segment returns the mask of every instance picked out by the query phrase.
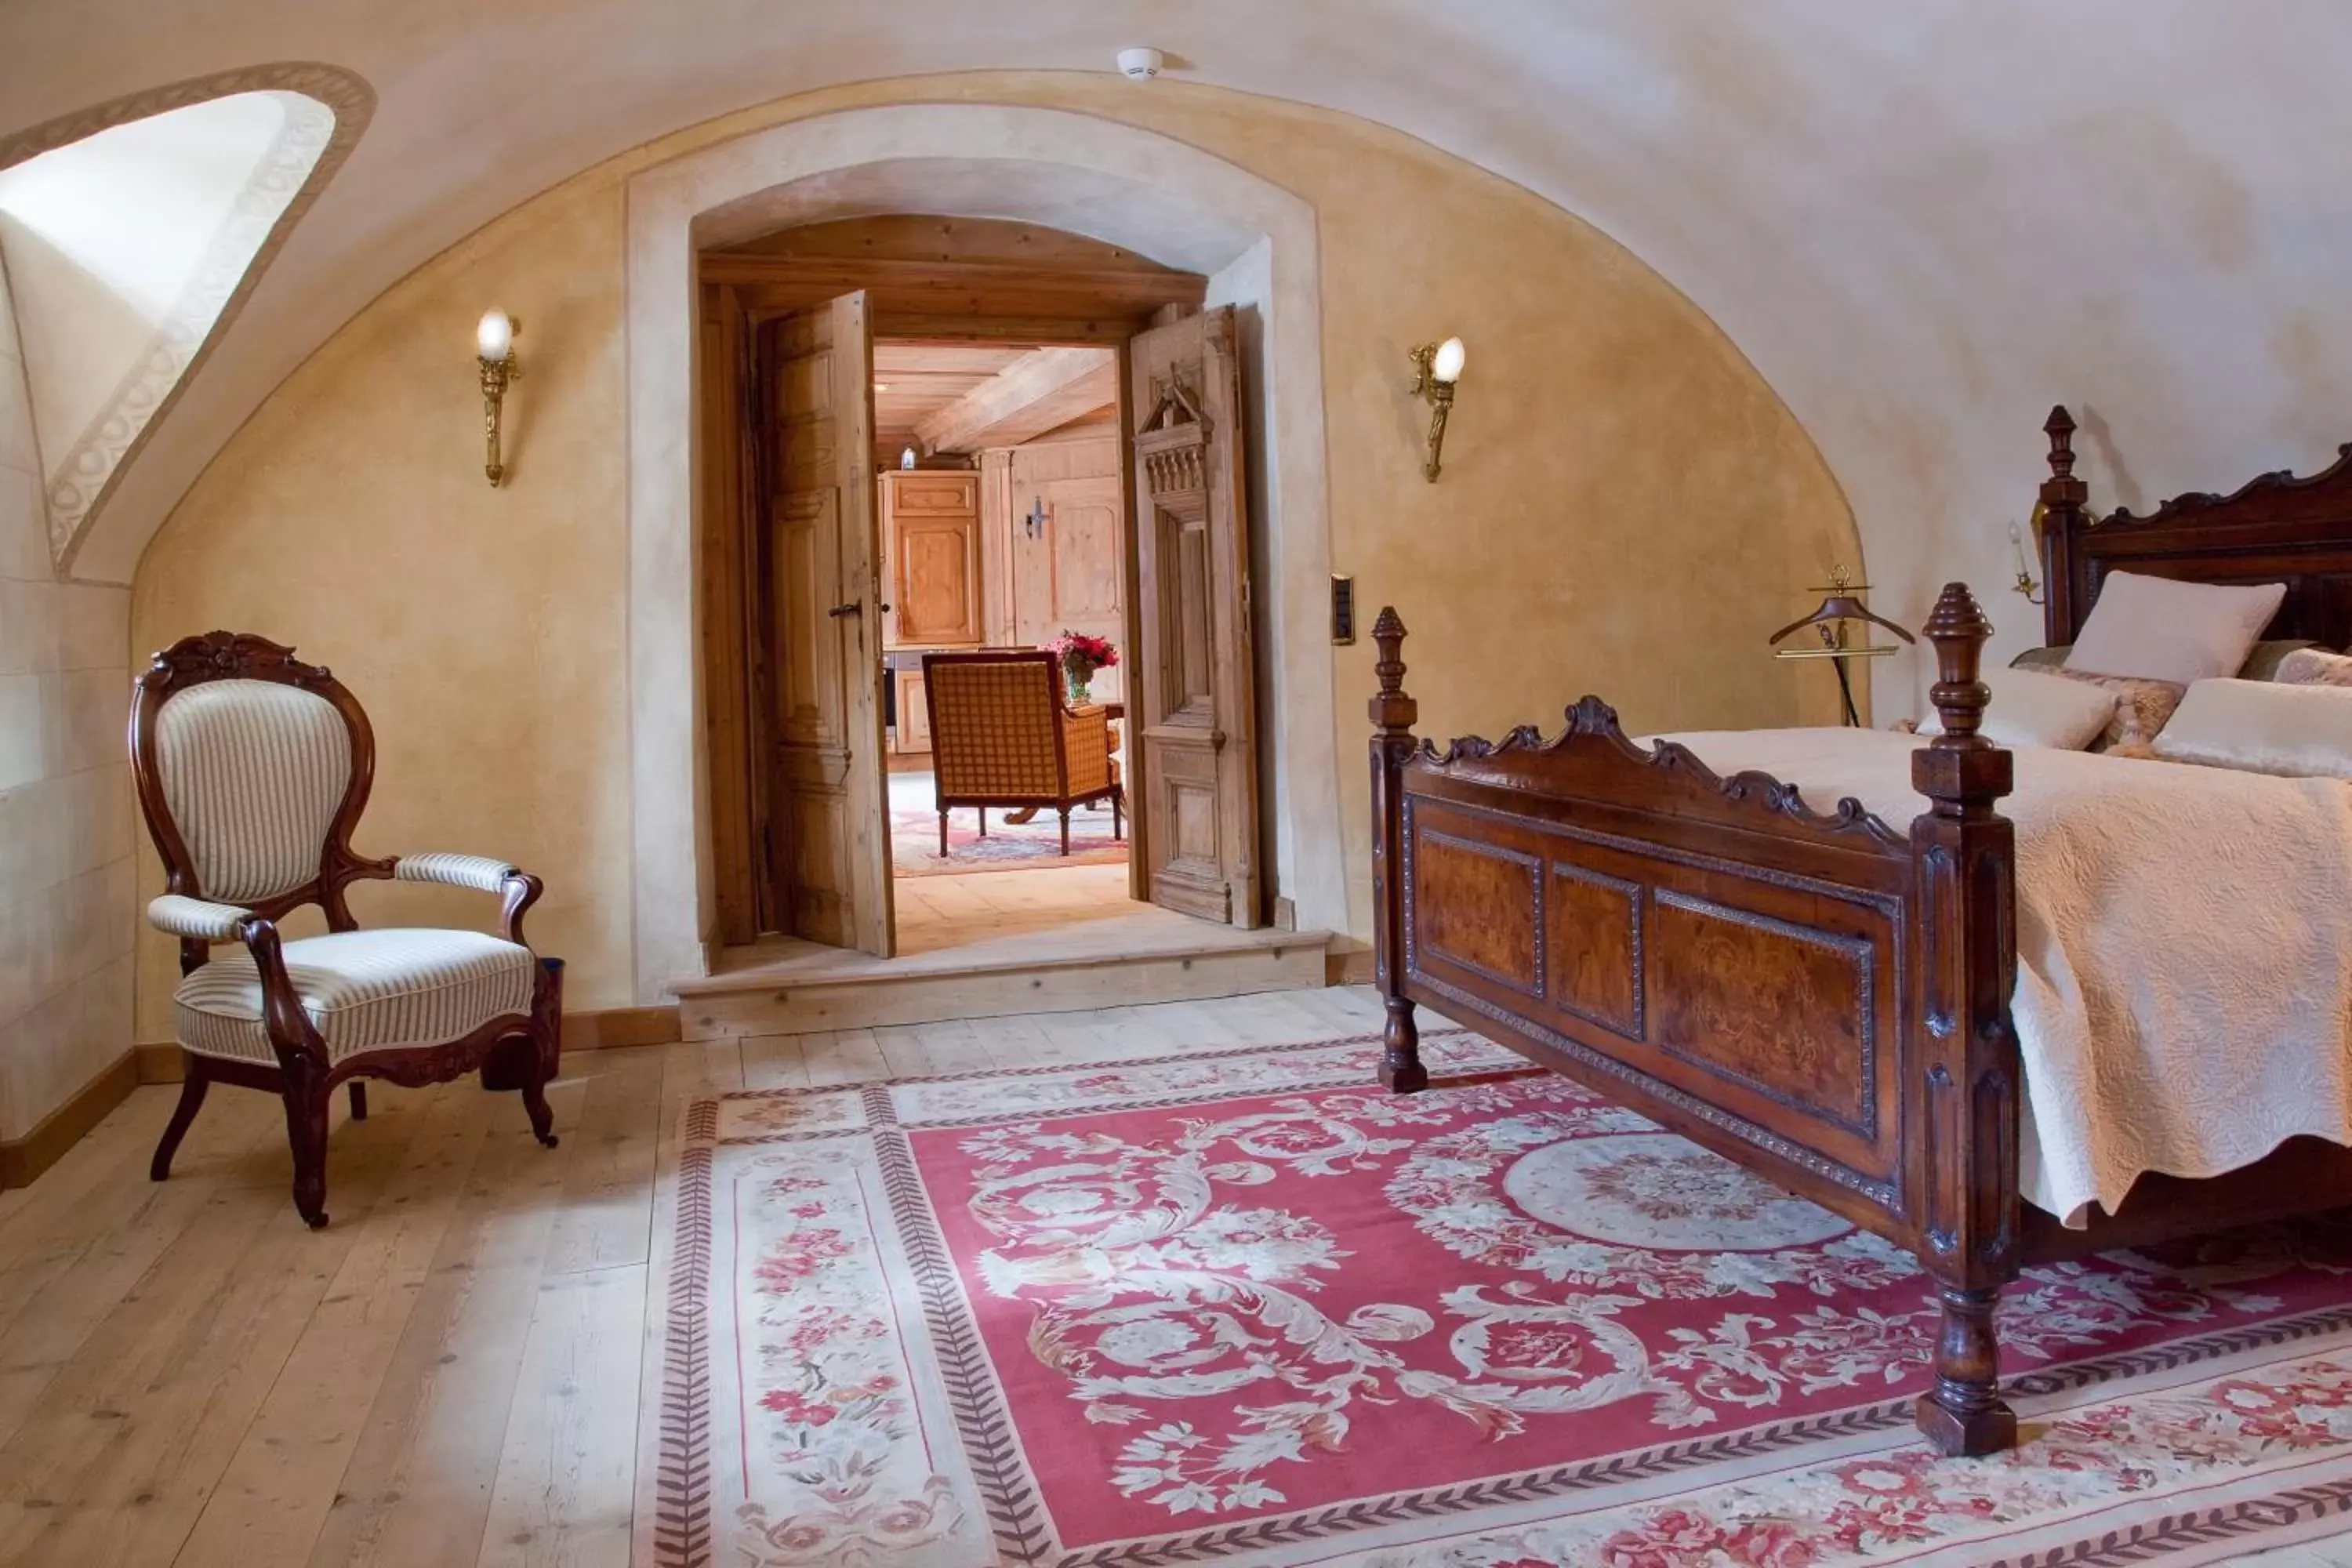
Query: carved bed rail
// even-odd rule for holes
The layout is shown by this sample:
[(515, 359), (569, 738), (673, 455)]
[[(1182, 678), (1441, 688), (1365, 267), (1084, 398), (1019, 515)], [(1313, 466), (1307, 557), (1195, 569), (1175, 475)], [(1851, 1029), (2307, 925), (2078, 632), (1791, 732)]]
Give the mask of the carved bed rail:
[(1997, 1394), (1992, 1305), (2019, 1266), (2018, 1126), (2021, 1067), (2008, 1008), (2015, 966), (2012, 832), (1994, 805), (2011, 787), (2011, 757), (1977, 734), (1989, 693), (1976, 677), (1990, 626), (1965, 585), (1948, 584), (1925, 630), (1937, 649), (1943, 734), (1915, 754), (1914, 781), (1930, 810), (1900, 829), (1847, 800), (1822, 815), (1766, 774), (1720, 777), (1680, 745), (1636, 746), (1598, 699), (1579, 701), (1554, 739), (1521, 728), (1496, 744), (1472, 738), (1440, 750), (1415, 739), (1397, 614), (1384, 608), (1374, 628), (1380, 692), (1370, 701), (1377, 975), (1387, 1013), (1381, 1080), (1399, 1093), (1425, 1087), (1413, 1009), (1431, 1006), (1917, 1252), (1936, 1281), (1941, 1313), (1935, 1389), (1919, 1401), (1919, 1426), (1945, 1452), (1981, 1454), (2013, 1442), (2014, 1419)]

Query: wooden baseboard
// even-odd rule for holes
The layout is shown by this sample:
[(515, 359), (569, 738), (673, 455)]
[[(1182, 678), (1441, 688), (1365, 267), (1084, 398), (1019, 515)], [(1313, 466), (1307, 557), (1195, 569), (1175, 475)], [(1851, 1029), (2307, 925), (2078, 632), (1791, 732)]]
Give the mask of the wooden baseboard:
[(1361, 946), (1349, 951), (1328, 951), (1326, 963), (1327, 985), (1370, 984), (1375, 981), (1375, 952), (1369, 946)]
[(133, 1049), (124, 1053), (20, 1138), (0, 1142), (0, 1188), (24, 1187), (47, 1170), (141, 1084), (139, 1053)]
[[(562, 1047), (565, 1053), (669, 1044), (680, 1039), (679, 1009), (675, 1004), (650, 1007), (632, 1007), (567, 1013), (562, 1017)], [(180, 1048), (175, 1043), (142, 1043), (133, 1047), (137, 1084), (174, 1084), (184, 1080)]]

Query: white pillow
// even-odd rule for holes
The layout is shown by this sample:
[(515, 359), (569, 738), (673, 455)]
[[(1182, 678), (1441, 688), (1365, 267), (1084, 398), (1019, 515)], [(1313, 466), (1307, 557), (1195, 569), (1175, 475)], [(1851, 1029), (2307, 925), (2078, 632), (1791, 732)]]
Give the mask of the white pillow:
[(2217, 679), (2196, 681), (2152, 746), (2155, 755), (2165, 759), (2285, 776), (2326, 776), (2352, 779), (2352, 688)]
[[(2103, 734), (2120, 700), (2115, 689), (2025, 668), (2005, 668), (1983, 670), (1979, 677), (1991, 690), (1991, 700), (1983, 715), (1979, 733), (1999, 745), (2081, 750)], [(1920, 725), (1920, 734), (1941, 733), (1940, 721), (1930, 709), (1930, 716)]]
[(2065, 660), (2068, 668), (2101, 674), (2159, 679), (2180, 685), (2235, 675), (2284, 599), (2284, 584), (2242, 587), (2178, 582), (2117, 571), (2103, 579), (2095, 606)]

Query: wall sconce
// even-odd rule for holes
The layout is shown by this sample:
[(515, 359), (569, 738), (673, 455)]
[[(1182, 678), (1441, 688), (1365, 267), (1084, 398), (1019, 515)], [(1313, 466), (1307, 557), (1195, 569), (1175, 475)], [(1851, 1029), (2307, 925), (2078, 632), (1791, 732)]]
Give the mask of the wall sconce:
[[(2031, 569), (2032, 563), (2020, 525), (2012, 521), (2007, 528), (2016, 563), (2016, 576), (2011, 589), (2026, 597), (2030, 605), (2040, 606), (2045, 603), (2046, 592), (2043, 585), (2035, 579)], [(2027, 525), (2032, 531), (2037, 549), (2046, 507), (2038, 501)]]
[(1457, 383), (1465, 363), (1465, 348), (1459, 337), (1450, 337), (1442, 343), (1419, 345), (1409, 352), (1418, 374), (1411, 392), (1431, 403), (1433, 410), (1427, 440), (1428, 455), (1424, 467), (1424, 479), (1434, 483), (1441, 470), (1442, 444)]
[(486, 310), (478, 324), (477, 342), (480, 386), (484, 398), (485, 471), (491, 487), (500, 486), (504, 472), (500, 448), (502, 403), (509, 382), (521, 376), (522, 369), (514, 353), (513, 340), (520, 329), (520, 323), (501, 309)]

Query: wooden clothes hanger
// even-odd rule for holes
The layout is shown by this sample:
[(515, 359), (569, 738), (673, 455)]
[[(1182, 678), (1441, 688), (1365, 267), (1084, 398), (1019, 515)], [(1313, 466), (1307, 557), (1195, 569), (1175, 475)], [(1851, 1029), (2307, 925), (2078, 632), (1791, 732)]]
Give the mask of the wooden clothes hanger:
[(1809, 615), (1780, 629), (1768, 638), (1768, 646), (1776, 646), (1791, 635), (1810, 626), (1833, 626), (1834, 623), (1855, 620), (1885, 627), (1906, 644), (1916, 644), (1916, 637), (1902, 626), (1870, 611), (1854, 595), (1867, 591), (1869, 585), (1848, 584), (1841, 568), (1832, 568), (1832, 584), (1817, 590), (1826, 595), (1820, 605)]
[[(1815, 611), (1775, 632), (1767, 641), (1781, 658), (1827, 658), (1832, 661), (1839, 685), (1843, 721), (1849, 726), (1858, 726), (1859, 718), (1846, 666), (1849, 659), (1888, 656), (1896, 650), (1890, 646), (1845, 647), (1843, 637), (1843, 624), (1853, 621), (1885, 627), (1906, 644), (1914, 644), (1916, 638), (1904, 627), (1870, 611), (1856, 595), (1869, 585), (1849, 584), (1843, 567), (1832, 566), (1830, 585), (1816, 590), (1826, 595)], [(1818, 628), (1821, 648), (1776, 648), (1780, 642), (1809, 626)]]

